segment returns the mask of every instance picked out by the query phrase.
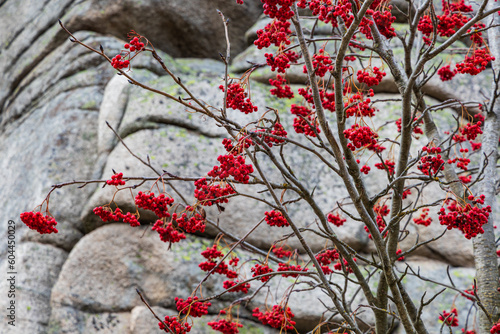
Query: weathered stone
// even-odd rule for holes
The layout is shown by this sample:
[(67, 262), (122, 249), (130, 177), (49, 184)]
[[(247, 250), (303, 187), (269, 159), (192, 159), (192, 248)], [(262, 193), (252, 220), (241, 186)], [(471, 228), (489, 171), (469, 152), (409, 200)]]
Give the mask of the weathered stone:
[[(27, 242), (17, 244), (15, 248), (14, 267), (11, 269), (7, 262), (7, 256), (2, 256), (2, 262), (0, 266), (7, 277), (0, 282), (0, 290), (5, 297), (14, 293), (14, 296), (3, 299), (7, 302), (14, 299), (16, 309), (15, 327), (8, 325), (5, 316), (2, 317), (4, 321), (1, 328), (5, 328), (6, 333), (18, 333), (43, 332), (43, 328), (48, 324), (51, 312), (50, 303), (50, 297), (52, 288), (56, 281), (62, 266), (67, 257), (67, 253), (64, 251), (51, 245)], [(7, 308), (7, 304), (2, 303), (2, 307)], [(7, 278), (12, 278), (13, 276), (14, 280), (8, 281)], [(13, 289), (10, 283), (13, 283)]]

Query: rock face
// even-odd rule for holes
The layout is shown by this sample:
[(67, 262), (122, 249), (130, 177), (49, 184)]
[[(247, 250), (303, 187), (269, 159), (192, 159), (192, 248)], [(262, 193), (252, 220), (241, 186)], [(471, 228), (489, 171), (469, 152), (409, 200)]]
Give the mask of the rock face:
[[(59, 234), (39, 236), (20, 222), (19, 214), (43, 202), (52, 185), (74, 180), (109, 179), (113, 169), (132, 176), (154, 175), (151, 170), (131, 155), (106, 125), (106, 121), (119, 133), (127, 147), (145, 161), (149, 158), (154, 168), (187, 177), (206, 175), (216, 162), (226, 132), (198, 115), (186, 114), (179, 105), (163, 97), (131, 85), (99, 56), (68, 40), (56, 20), (60, 18), (77, 38), (97, 49), (101, 45), (109, 56), (114, 56), (123, 45), (126, 32), (133, 28), (153, 41), (164, 62), (202, 100), (220, 108), (222, 93), (218, 87), (222, 82), (224, 66), (217, 58), (226, 51), (222, 21), (214, 8), (219, 8), (230, 21), (229, 35), (234, 56), (233, 72), (243, 72), (249, 68), (248, 61), (262, 61), (262, 55), (246, 49), (256, 30), (264, 22), (256, 22), (261, 12), (260, 1), (245, 1), (245, 6), (237, 6), (234, 1), (215, 0), (125, 1), (68, 0), (28, 1), (7, 0), (0, 3), (0, 39), (0, 71), (4, 74), (0, 83), (0, 167), (1, 192), (0, 233), (6, 241), (8, 219), (16, 222), (17, 319), (15, 327), (0, 323), (0, 333), (159, 333), (156, 320), (137, 295), (138, 288), (160, 317), (176, 314), (174, 300), (177, 296), (187, 298), (205, 275), (197, 268), (202, 259), (200, 252), (212, 244), (219, 231), (215, 227), (174, 247), (172, 252), (147, 226), (154, 218), (143, 213), (140, 227), (133, 229), (125, 224), (105, 224), (91, 212), (94, 207), (109, 203), (114, 187), (99, 188), (91, 183), (80, 189), (72, 188), (56, 189), (50, 196), (51, 212), (58, 220)], [(459, 233), (447, 232), (439, 248), (431, 244), (419, 250), (407, 263), (416, 270), (420, 266), (428, 279), (442, 283), (448, 279), (445, 268), (449, 265), (461, 267), (449, 270), (457, 289), (470, 288), (474, 275), (471, 245)], [(324, 213), (332, 209), (331, 199), (347, 196), (342, 183), (326, 173), (317, 157), (286, 149), (285, 153), (291, 164), (303, 166), (295, 174), (316, 186), (315, 198)], [(208, 216), (230, 234), (241, 238), (261, 219), (268, 206), (236, 198), (221, 213), (215, 208), (207, 209)], [(297, 328), (302, 332), (311, 331), (322, 319), (326, 296), (317, 289), (310, 293), (293, 293), (288, 302), (296, 314)], [(275, 334), (279, 331), (260, 325), (251, 315), (253, 307), (265, 308), (267, 302), (280, 303), (293, 279), (274, 282), (267, 295), (260, 295), (237, 311), (247, 333)], [(131, 77), (175, 96), (187, 97), (149, 56), (135, 58)], [(359, 253), (369, 253), (374, 250), (360, 222), (350, 221), (337, 230), (338, 236)], [(289, 108), (289, 103), (269, 98), (265, 84), (272, 74), (258, 70), (252, 83), (252, 99), (264, 110), (264, 106), (279, 109)], [(266, 254), (274, 241), (291, 232), (289, 228), (280, 229), (263, 226), (246, 239)], [(426, 323), (437, 323), (437, 314), (447, 307), (454, 294), (448, 291), (436, 299), (424, 315)], [(442, 88), (436, 99), (447, 99), (454, 94), (475, 94), (490, 81), (485, 77), (474, 80), (472, 90)], [(290, 214), (303, 229), (314, 226), (310, 209), (303, 205), (290, 210)], [(426, 290), (436, 292), (436, 286), (409, 275), (406, 282), (414, 287), (416, 302)], [(420, 238), (431, 239), (443, 231), (437, 223), (427, 228), (410, 225), (409, 230), (418, 232)], [(222, 292), (222, 279), (212, 278), (202, 286), (205, 297)], [(307, 230), (304, 234), (315, 252), (324, 248), (324, 240)], [(113, 199), (122, 209), (132, 209), (130, 193), (121, 192)], [(176, 190), (191, 202), (193, 191), (192, 183), (175, 183)], [(214, 302), (209, 315), (216, 320), (218, 310), (228, 305), (231, 298), (224, 296)], [(386, 121), (396, 121), (395, 105), (388, 102), (383, 105)], [(366, 180), (371, 192), (384, 174), (376, 171)], [(203, 321), (195, 321), (196, 333), (214, 333)], [(0, 248), (0, 268), (7, 273), (6, 248)], [(291, 128), (294, 120), (288, 115), (280, 115), (284, 127)], [(299, 240), (291, 237), (287, 245), (302, 252)], [(400, 243), (403, 249), (411, 248), (416, 239), (410, 237)], [(261, 168), (271, 175), (278, 173), (264, 160)], [(242, 261), (257, 258), (249, 252), (238, 251)], [(7, 295), (8, 282), (2, 279), (0, 286), (2, 296)], [(372, 317), (360, 314), (360, 323), (373, 324)], [(464, 311), (471, 303), (460, 296), (458, 303)], [(386, 99), (393, 97), (390, 82), (385, 87)], [(293, 83), (303, 83), (303, 73), (296, 73)], [(249, 263), (240, 270), (250, 277)], [(243, 123), (247, 116), (240, 114), (234, 118)], [(364, 300), (357, 295), (355, 303), (364, 304)], [(248, 192), (250, 187), (238, 187), (239, 191)], [(430, 333), (440, 330), (430, 325)], [(153, 186), (149, 180), (144, 186)]]

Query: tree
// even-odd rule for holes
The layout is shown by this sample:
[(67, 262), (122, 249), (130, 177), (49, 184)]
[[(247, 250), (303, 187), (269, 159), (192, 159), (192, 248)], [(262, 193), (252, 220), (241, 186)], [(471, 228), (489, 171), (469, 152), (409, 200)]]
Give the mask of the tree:
[[(220, 229), (203, 208), (213, 206), (223, 212), (225, 203), (238, 196), (265, 204), (269, 207), (242, 238), (220, 231), (232, 244), (226, 248), (218, 241), (201, 254), (208, 260), (199, 265), (207, 274), (199, 287), (214, 274), (226, 276), (223, 294), (248, 293), (251, 285), (259, 284), (252, 295), (234, 300), (236, 304), (247, 301), (278, 276), (295, 278), (310, 289), (321, 289), (335, 307), (325, 309), (343, 317), (341, 324), (332, 316), (320, 324), (321, 329), (358, 333), (369, 332), (388, 333), (398, 319), (406, 333), (427, 333), (421, 310), (437, 296), (423, 296), (419, 306), (402, 280), (407, 274), (426, 279), (408, 265), (403, 272), (397, 271), (397, 262), (429, 243), (437, 243), (447, 230), (458, 229), (469, 239), (473, 238), (478, 280), (466, 296), (476, 302), (480, 320), (476, 333), (500, 333), (497, 259), (491, 209), (495, 194), (498, 129), (499, 61), (496, 17), (499, 7), (487, 0), (476, 8), (464, 2), (442, 2), (440, 16), (432, 2), (411, 3), (403, 14), (409, 24), (406, 32), (397, 32), (393, 26), (395, 19), (387, 2), (370, 0), (364, 2), (317, 0), (263, 0), (265, 14), (273, 20), (259, 33), (255, 44), (259, 49), (273, 47), (275, 51), (266, 55), (267, 63), (255, 66), (268, 66), (278, 74), (271, 81), (271, 94), (281, 99), (293, 99), (297, 93), (303, 98), (286, 110), (259, 110), (250, 97), (250, 71), (240, 78), (231, 78), (228, 72), (231, 43), (222, 57), (227, 68), (220, 88), (224, 95), (221, 109), (214, 102), (201, 100), (168, 68), (147, 38), (134, 32), (129, 35), (130, 41), (118, 55), (110, 59), (101, 46), (99, 51), (80, 41), (67, 30), (71, 40), (105, 57), (131, 83), (175, 101), (186, 110), (203, 115), (228, 132), (222, 143), (226, 153), (217, 157), (218, 164), (205, 176), (189, 177), (158, 170), (150, 161), (137, 158), (154, 172), (156, 176), (130, 176), (117, 173), (109, 180), (70, 182), (54, 186), (52, 190), (71, 184), (103, 183), (119, 191), (136, 189), (149, 179), (161, 194), (155, 195), (153, 189), (142, 190), (134, 196), (135, 212), (125, 212), (111, 205), (96, 207), (93, 212), (105, 222), (122, 220), (134, 227), (139, 226), (139, 209), (151, 211), (158, 217), (152, 227), (164, 242), (175, 244), (186, 238), (185, 233), (203, 233), (207, 224)], [(488, 102), (450, 100), (435, 104), (426, 99), (425, 86), (437, 74), (443, 81), (452, 79), (456, 74), (475, 75), (485, 70), (492, 60), (494, 82)], [(328, 175), (342, 180), (352, 203), (332, 199), (327, 210), (317, 200), (317, 189), (302, 178), (304, 174), (289, 156), (290, 150), (300, 151), (321, 164)], [(398, 134), (383, 139), (372, 121), (378, 113), (374, 89), (386, 76), (390, 73), (400, 95), (401, 118), (397, 121)], [(129, 70), (139, 53), (149, 53), (184, 92), (185, 98), (177, 97), (140, 83)], [(179, 316), (158, 319), (164, 332), (183, 333), (192, 329), (186, 318), (206, 315), (211, 300), (221, 296), (202, 297), (197, 288), (188, 299), (176, 299)], [(290, 227), (293, 233), (276, 242), (281, 242), (293, 236), (299, 239), (303, 253), (299, 255), (281, 244), (266, 252), (244, 240), (258, 228), (262, 228), (264, 222), (272, 228)], [(338, 236), (337, 229), (343, 228), (346, 218), (363, 223), (376, 251), (369, 256), (357, 253)], [(417, 240), (410, 249), (401, 250), (398, 245), (408, 234), (406, 223), (430, 225), (429, 211), (437, 209), (440, 224), (446, 227), (441, 235), (428, 240)], [(253, 316), (266, 325), (284, 330), (294, 331), (293, 307), (285, 301), (266, 310), (253, 309)], [(57, 232), (55, 219), (49, 213), (50, 192), (38, 211), (20, 214), (24, 223), (41, 233)], [(467, 56), (452, 69), (451, 64), (440, 67), (433, 61), (444, 52), (456, 52), (452, 47), (461, 39), (470, 44)], [(246, 279), (239, 274), (240, 264), (233, 251), (242, 245), (263, 257), (251, 263), (252, 278)], [(438, 128), (431, 111), (452, 108), (461, 111), (454, 128), (448, 134)], [(232, 318), (232, 304), (209, 326), (224, 333), (237, 333), (241, 325)], [(299, 203), (306, 204), (313, 214), (314, 227), (301, 227), (289, 210)], [(294, 67), (302, 67), (309, 80), (296, 93), (288, 86), (287, 73)], [(372, 167), (384, 172), (386, 180), (374, 194), (368, 190), (365, 175), (370, 175)], [(330, 26), (331, 36), (321, 39), (306, 35), (305, 20), (313, 21), (312, 32), (319, 23)], [(171, 181), (194, 182), (194, 203), (183, 197)], [(353, 286), (362, 293), (368, 305), (355, 307), (344, 295)], [(357, 318), (360, 307), (374, 313), (374, 328), (364, 328)], [(452, 308), (439, 316), (444, 326), (458, 327), (458, 311)], [(307, 230), (324, 239), (326, 246), (317, 253), (304, 235)], [(444, 191), (429, 201), (423, 199), (422, 191), (436, 184)], [(392, 52), (390, 43), (398, 40), (405, 52), (400, 59)], [(283, 127), (283, 112), (294, 114), (293, 129)], [(479, 168), (469, 169), (473, 152), (480, 150)], [(428, 143), (420, 148), (414, 137), (424, 133)], [(241, 112), (245, 114), (244, 124), (233, 116)], [(451, 283), (434, 282), (452, 290)], [(342, 279), (344, 286), (337, 284), (333, 277)], [(268, 172), (271, 164), (279, 173)], [(230, 28), (221, 13), (226, 30)], [(371, 164), (370, 157), (380, 162)]]

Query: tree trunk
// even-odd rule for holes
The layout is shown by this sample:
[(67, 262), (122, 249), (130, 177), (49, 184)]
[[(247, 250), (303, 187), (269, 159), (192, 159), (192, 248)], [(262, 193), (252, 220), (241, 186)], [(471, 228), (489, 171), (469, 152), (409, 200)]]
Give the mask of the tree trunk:
[[(479, 323), (479, 334), (489, 334), (493, 324), (499, 320), (500, 312), (500, 293), (498, 292), (499, 282), (498, 262), (496, 252), (494, 228), (494, 215), (492, 211), (490, 215), (488, 223), (483, 228), (485, 232), (473, 239), (477, 286), (477, 293), (489, 316), (480, 310)], [(487, 109), (487, 114), (483, 131), (481, 168), (487, 162), (484, 174), (484, 180), (480, 183), (478, 194), (484, 194), (486, 197), (484, 205), (494, 206), (497, 180), (496, 168), (496, 164), (498, 156), (500, 107), (500, 99), (495, 98), (500, 92), (494, 80), (490, 102), (490, 104)], [(492, 54), (496, 59), (492, 64), (494, 75), (497, 76), (500, 70), (500, 28), (495, 26), (488, 30), (488, 35), (489, 47)], [(500, 15), (492, 15), (493, 25), (500, 25)], [(498, 4), (494, 1), (490, 1), (489, 7), (492, 8)]]

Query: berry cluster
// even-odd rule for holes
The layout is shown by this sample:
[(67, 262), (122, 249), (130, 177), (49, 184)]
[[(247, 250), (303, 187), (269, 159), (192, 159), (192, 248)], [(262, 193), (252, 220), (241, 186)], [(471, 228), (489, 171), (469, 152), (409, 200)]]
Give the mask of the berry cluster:
[[(231, 281), (227, 280), (223, 282), (223, 287), (230, 292), (235, 292), (233, 293), (242, 292), (245, 294), (247, 294), (250, 288), (250, 284), (248, 283), (240, 284), (240, 282), (236, 280), (237, 281)], [(239, 284), (241, 285), (237, 286), (235, 286)]]
[[(295, 132), (299, 134), (302, 133), (307, 136), (316, 137), (316, 133), (321, 133), (321, 131), (318, 126), (316, 117), (314, 112), (306, 107), (297, 105), (292, 103), (291, 109), (291, 113), (300, 117), (294, 117), (294, 121), (293, 125)], [(316, 127), (316, 132), (311, 128), (311, 125)]]
[(369, 166), (365, 165), (364, 165), (360, 168), (360, 172), (366, 174), (364, 175), (368, 175), (368, 174), (371, 169)]
[[(252, 277), (254, 277), (267, 274), (273, 272), (273, 270), (267, 265), (268, 264), (264, 265), (257, 264), (251, 268), (251, 270), (253, 273)], [(269, 275), (267, 276), (261, 277), (259, 280), (264, 283), (265, 282), (266, 282), (272, 277)]]
[(439, 320), (443, 322), (445, 322), (445, 324), (451, 327), (457, 327), (458, 325), (458, 312), (456, 308), (453, 308), (450, 313), (445, 310), (443, 312), (439, 317)]
[(114, 185), (116, 186), (121, 185), (125, 185), (125, 181), (121, 178), (123, 178), (123, 173), (120, 173), (112, 175), (111, 180), (107, 180), (106, 183), (109, 185)]
[(442, 82), (452, 80), (453, 78), (457, 73), (457, 69), (455, 69), (452, 71), (450, 67), (452, 65), (448, 65), (441, 67), (437, 72), (437, 73)]
[(367, 70), (358, 70), (357, 75), (357, 79), (360, 83), (364, 83), (368, 86), (375, 86), (379, 84), (382, 80), (385, 75), (386, 77), (386, 73), (381, 71), (378, 67), (373, 67), (371, 73)]
[(116, 208), (114, 212), (108, 207), (97, 207), (93, 209), (94, 214), (95, 214), (101, 218), (103, 222), (114, 221), (119, 221), (121, 218), (125, 222), (130, 224), (131, 227), (135, 227), (140, 225), (136, 215), (129, 212), (124, 215), (121, 210), (122, 209)]
[(224, 262), (221, 262), (218, 266), (216, 259), (220, 257), (223, 257), (223, 253), (217, 250), (217, 245), (213, 245), (212, 247), (208, 248), (200, 254), (208, 260), (199, 264), (200, 269), (204, 271), (209, 272), (215, 268), (214, 272), (226, 276), (230, 279), (234, 279), (239, 275), (234, 271), (229, 269), (228, 265)]
[(52, 217), (48, 215), (43, 216), (41, 212), (25, 212), (21, 213), (20, 217), (23, 223), (31, 229), (36, 231), (41, 234), (45, 234), (58, 233), (58, 231), (55, 227), (57, 224), (56, 220)]
[(208, 314), (208, 308), (212, 304), (209, 302), (198, 302), (199, 297), (195, 296), (194, 298), (190, 297), (185, 300), (177, 297), (175, 298), (176, 306), (177, 310), (182, 314), (187, 314), (193, 317), (201, 317)]
[(344, 130), (344, 135), (347, 139), (351, 141), (351, 143), (348, 143), (347, 146), (350, 150), (354, 151), (359, 148), (366, 147), (370, 149), (377, 144), (377, 139), (378, 135), (369, 128), (371, 127), (365, 126), (361, 127), (359, 124), (355, 124), (349, 129)]
[(495, 57), (491, 56), (488, 50), (486, 48), (482, 49), (476, 49), (471, 57), (465, 56), (464, 62), (456, 64), (456, 68), (458, 72), (463, 74), (467, 73), (471, 75), (476, 75), (485, 70), (489, 62), (495, 60)]
[(436, 175), (440, 170), (444, 170), (444, 161), (441, 155), (441, 147), (431, 147), (425, 146), (421, 149), (428, 154), (422, 157), (420, 163), (417, 167), (423, 174), (431, 176), (432, 171), (432, 175)]
[[(286, 84), (286, 80), (283, 76), (277, 75), (276, 79), (269, 79), (269, 83), (276, 88), (271, 89), (270, 92), (271, 94), (276, 96), (279, 98), (286, 98), (290, 99), (294, 97), (294, 93), (292, 91), (290, 86)], [(285, 84), (284, 86), (282, 85)]]
[(395, 30), (392, 26), (396, 19), (396, 17), (391, 14), (392, 7), (390, 4), (384, 12), (378, 11), (378, 10), (374, 12), (372, 16), (376, 24), (381, 35), (385, 36), (387, 39), (391, 39), (391, 38), (396, 36)]
[(268, 325), (274, 328), (278, 328), (286, 330), (293, 330), (296, 322), (292, 320), (295, 315), (291, 311), (289, 307), (286, 307), (286, 309), (279, 305), (274, 305), (271, 311), (267, 311), (264, 313), (260, 312), (259, 308), (255, 308), (252, 315), (255, 317), (265, 325)]
[(282, 214), (282, 213), (278, 211), (273, 210), (269, 212), (265, 212), (265, 219), (266, 223), (270, 226), (284, 227), (288, 227), (289, 225), (288, 221), (285, 218)]
[(286, 69), (290, 68), (290, 60), (287, 55), (288, 54), (282, 53), (280, 53), (275, 56), (274, 55), (270, 53), (266, 53), (265, 55), (266, 59), (266, 62), (273, 72), (277, 70), (278, 73), (285, 73)]
[(228, 155), (219, 155), (217, 159), (221, 166), (214, 166), (212, 170), (208, 174), (208, 176), (222, 180), (226, 179), (231, 175), (235, 180), (246, 184), (249, 180), (249, 174), (253, 172), (253, 167), (249, 164), (245, 164), (245, 158), (242, 156), (235, 156), (230, 154)]
[(122, 57), (119, 53), (118, 55), (117, 55), (111, 60), (111, 64), (115, 69), (119, 69), (128, 68), (130, 64), (130, 61), (126, 59), (122, 58)]
[[(326, 73), (331, 71), (333, 70), (332, 61), (329, 55), (326, 55), (324, 50), (320, 49), (318, 53), (313, 55), (313, 59), (312, 63), (315, 71), (315, 75), (319, 76), (320, 77), (324, 77)], [(305, 65), (304, 64), (303, 72), (307, 74), (307, 69)]]
[[(277, 270), (277, 272), (286, 271), (301, 271), (305, 272), (308, 271), (308, 268), (303, 268), (299, 265), (290, 265), (283, 263), (279, 263), (279, 267)], [(283, 277), (297, 277), (300, 275), (298, 274), (282, 274)]]
[(139, 37), (135, 36), (130, 41), (130, 42), (124, 45), (125, 49), (129, 49), (131, 53), (132, 52), (139, 52), (145, 49), (145, 44), (142, 42), (141, 42)]
[[(226, 107), (234, 110), (238, 110), (246, 114), (254, 112), (258, 110), (258, 107), (253, 105), (250, 99), (246, 98), (248, 94), (246, 93), (244, 89), (239, 82), (235, 83), (228, 84)], [(219, 88), (224, 92), (224, 86), (220, 84)]]
[[(342, 259), (342, 263), (340, 262), (340, 260), (334, 265), (334, 269), (340, 271), (342, 270), (342, 265), (343, 264), (346, 273), (353, 273), (353, 271), (351, 267), (349, 265), (347, 261), (348, 260)], [(352, 261), (357, 262), (357, 260), (354, 256)]]
[(157, 231), (160, 236), (160, 238), (163, 242), (176, 243), (183, 239), (186, 239), (186, 236), (181, 232), (175, 229), (171, 222), (168, 223), (168, 224), (161, 220), (157, 220), (151, 229)]
[(166, 217), (170, 217), (169, 208), (173, 203), (174, 199), (169, 197), (164, 194), (160, 194), (157, 198), (154, 193), (144, 194), (146, 193), (139, 192), (135, 198), (135, 202), (136, 206), (143, 209), (152, 211), (160, 218)]
[[(488, 222), (488, 218), (492, 208), (488, 206), (481, 208), (473, 206), (467, 203), (464, 207), (457, 204), (454, 200), (447, 208), (448, 212), (446, 212), (445, 208), (441, 208), (438, 214), (441, 225), (446, 225), (449, 230), (456, 228), (460, 230), (468, 240), (474, 237), (478, 234), (484, 233), (482, 226)], [(484, 197), (480, 197), (479, 199), (475, 199), (477, 203), (484, 203)]]
[[(348, 99), (344, 104), (346, 116), (349, 117), (353, 116), (360, 117), (364, 116), (369, 117), (373, 117), (376, 110), (370, 106), (371, 100), (370, 98), (364, 99), (363, 94), (355, 94), (348, 98)], [(368, 92), (369, 96), (374, 96), (373, 90), (371, 88)]]
[(472, 179), (472, 175), (467, 175), (469, 176), (459, 176), (460, 181), (465, 184), (470, 183)]
[(432, 222), (432, 218), (427, 216), (430, 214), (429, 213), (429, 208), (423, 208), (421, 213), (419, 217), (415, 218), (413, 218), (413, 222), (418, 225), (429, 226)]
[(284, 248), (280, 247), (279, 248), (274, 245), (273, 244), (272, 251), (278, 259), (279, 258), (289, 257), (292, 255), (292, 251), (283, 249)]
[[(206, 227), (204, 218), (201, 214), (197, 213), (193, 214), (189, 219), (187, 213), (182, 213), (179, 217), (177, 213), (172, 214), (172, 218), (178, 225), (181, 228), (188, 233), (192, 233), (199, 232), (203, 233)], [(185, 208), (189, 211), (193, 210), (190, 206)]]
[(244, 326), (241, 324), (229, 321), (225, 319), (219, 319), (221, 320), (206, 323), (213, 328), (213, 330), (222, 332), (224, 334), (235, 334), (239, 333), (239, 332), (238, 328), (242, 328)]
[(241, 154), (244, 150), (244, 149), (248, 148), (253, 145), (255, 144), (253, 142), (247, 135), (240, 137), (236, 146), (233, 146), (233, 141), (232, 143), (231, 139), (225, 138), (223, 139), (222, 143), (227, 152), (235, 156)]
[(262, 0), (260, 1), (265, 4), (263, 6), (264, 14), (268, 16), (273, 19), (275, 18), (281, 22), (285, 22), (293, 17), (294, 13), (291, 7), (296, 0)]
[(327, 220), (331, 223), (338, 227), (342, 226), (346, 221), (346, 219), (344, 219), (337, 213), (329, 213), (327, 216)]
[[(467, 171), (468, 169), (468, 165), (471, 161), (471, 160), (467, 158), (457, 157), (453, 158), (455, 159), (450, 159), (446, 162), (449, 164), (457, 163), (457, 167), (463, 169), (461, 170)], [(462, 149), (460, 151), (465, 150), (469, 151), (466, 149)]]
[(483, 123), (479, 121), (473, 124), (469, 123), (467, 123), (464, 127), (460, 128), (460, 133), (468, 139), (466, 140), (475, 140), (479, 134), (483, 134), (481, 127)]
[(387, 171), (389, 175), (394, 175), (395, 171), (395, 161), (385, 160), (384, 163), (376, 163), (374, 166), (378, 169)]
[[(423, 134), (423, 129), (418, 126), (420, 124), (424, 123), (422, 118), (419, 122), (418, 119), (418, 117), (415, 117), (413, 121), (414, 122), (412, 126), (412, 131), (416, 138), (417, 140), (419, 137), (415, 135), (419, 135)], [(402, 127), (402, 120), (400, 117), (397, 121), (396, 119), (396, 124), (398, 133), (401, 133)], [(416, 121), (417, 122), (418, 120), (418, 125), (417, 126)]]
[[(228, 203), (228, 199), (229, 198), (225, 197), (235, 193), (235, 190), (228, 183), (223, 187), (219, 184), (207, 184), (206, 178), (202, 178), (194, 182), (195, 187), (194, 194), (195, 198), (199, 201), (201, 205), (206, 206), (211, 206), (214, 204), (224, 203)], [(226, 198), (220, 198), (224, 197)]]
[(189, 323), (186, 322), (182, 323), (178, 322), (177, 317), (171, 316), (173, 317), (165, 316), (165, 318), (163, 322), (158, 323), (160, 330), (163, 330), (168, 332), (168, 330), (163, 323), (164, 323), (165, 323), (172, 332), (176, 334), (184, 334), (190, 332), (192, 327)]
[(325, 275), (331, 274), (333, 271), (328, 267), (332, 262), (337, 261), (340, 257), (336, 249), (332, 249), (330, 250), (326, 250), (315, 256), (315, 257), (320, 265), (322, 270)]
[(291, 42), (288, 37), (293, 33), (290, 29), (291, 22), (287, 21), (274, 20), (273, 22), (266, 25), (264, 29), (260, 29), (256, 31), (258, 38), (254, 42), (258, 49), (268, 48), (272, 43), (277, 47), (281, 47), (281, 44), (285, 45), (289, 45)]
[(108, 207), (97, 207), (93, 209), (93, 212), (103, 220), (103, 222), (114, 221), (119, 221), (121, 218), (125, 222), (130, 224), (131, 227), (135, 227), (140, 225), (136, 215), (129, 212), (125, 214), (123, 214), (120, 208), (116, 208), (114, 212)]
[(490, 333), (493, 334), (500, 334), (500, 321), (494, 325), (493, 326), (490, 330)]

